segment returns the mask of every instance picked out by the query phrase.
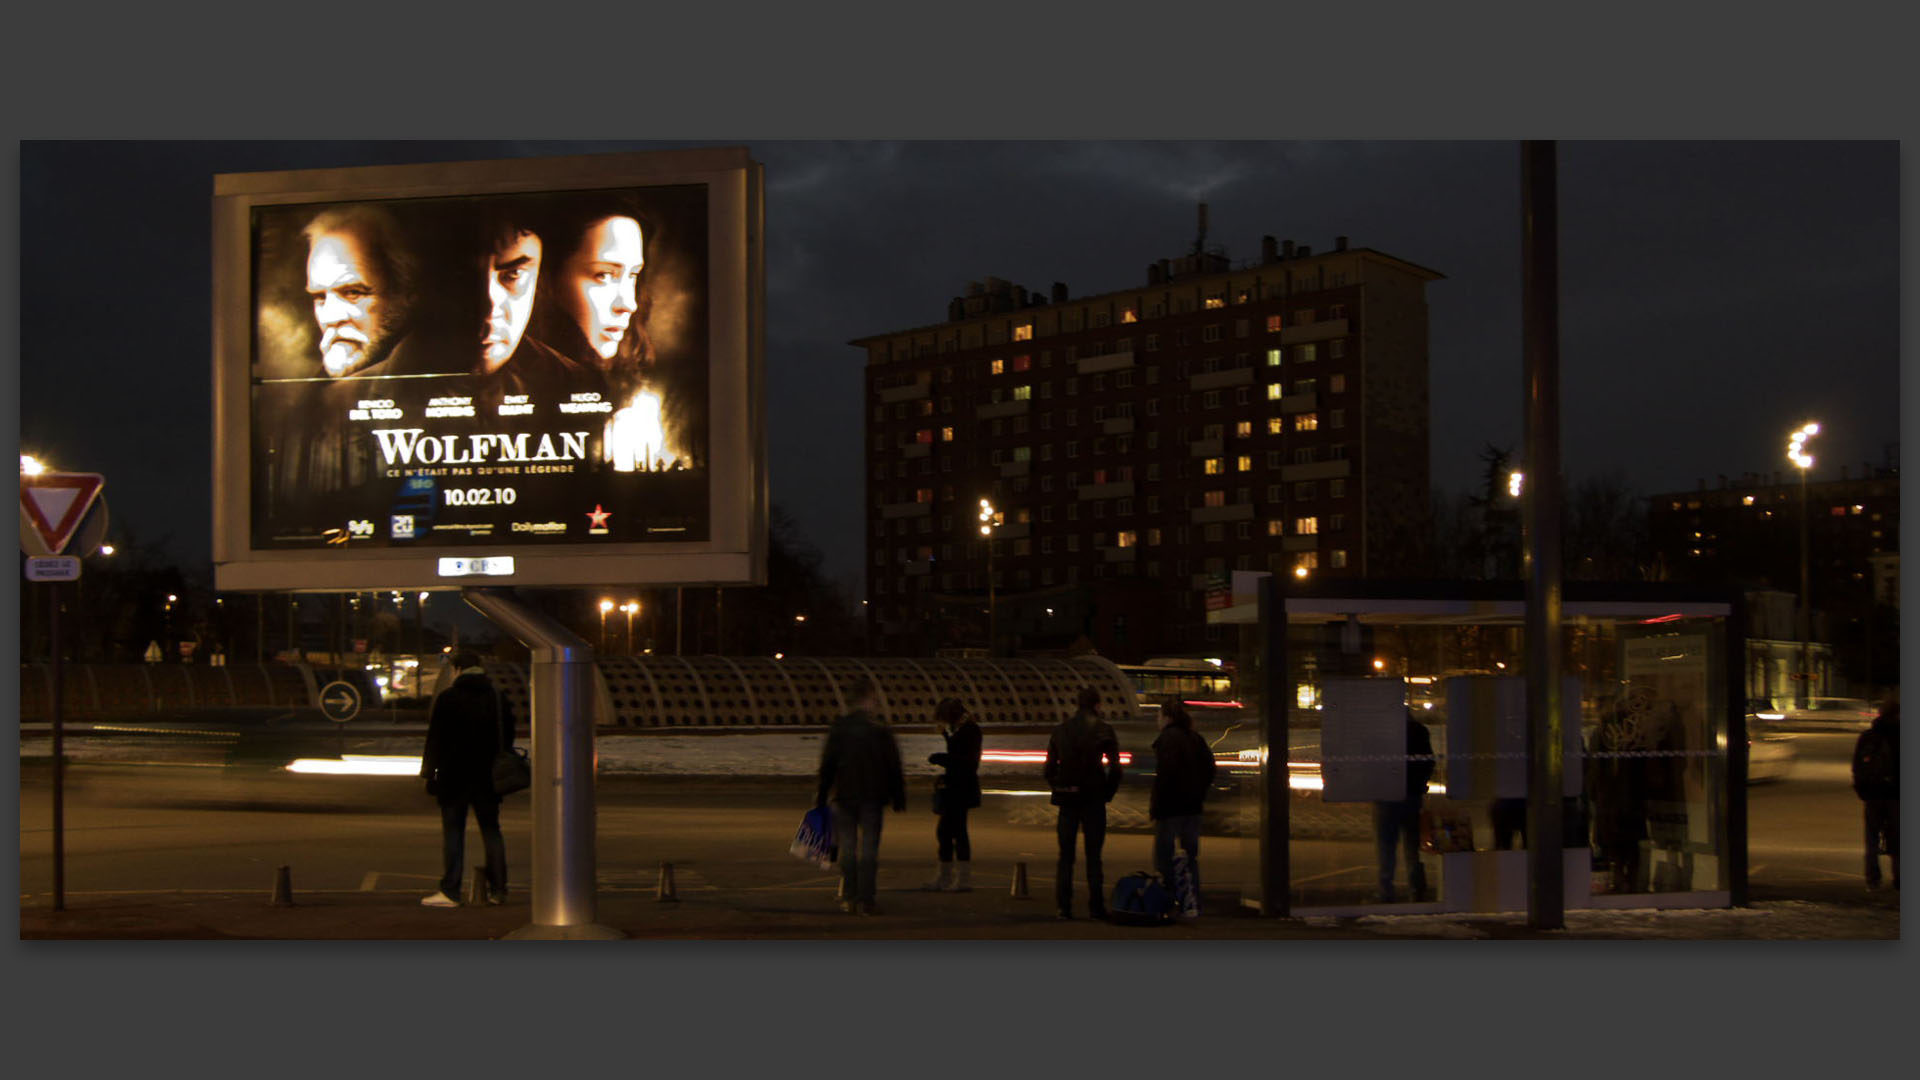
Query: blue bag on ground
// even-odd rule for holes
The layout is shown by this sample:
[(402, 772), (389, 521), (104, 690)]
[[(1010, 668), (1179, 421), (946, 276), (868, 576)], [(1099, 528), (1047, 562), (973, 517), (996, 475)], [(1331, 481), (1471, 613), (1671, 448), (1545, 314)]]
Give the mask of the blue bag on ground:
[(1175, 914), (1171, 895), (1156, 873), (1138, 871), (1119, 878), (1113, 889), (1108, 907), (1110, 920), (1129, 925), (1163, 925), (1171, 922)]
[(810, 808), (804, 816), (789, 850), (791, 854), (823, 870), (831, 868), (835, 862), (836, 852), (833, 837), (831, 814), (826, 806), (818, 805)]
[(1199, 913), (1199, 898), (1191, 860), (1184, 850), (1176, 850), (1173, 855), (1174, 897), (1179, 913), (1189, 918), (1197, 917)]

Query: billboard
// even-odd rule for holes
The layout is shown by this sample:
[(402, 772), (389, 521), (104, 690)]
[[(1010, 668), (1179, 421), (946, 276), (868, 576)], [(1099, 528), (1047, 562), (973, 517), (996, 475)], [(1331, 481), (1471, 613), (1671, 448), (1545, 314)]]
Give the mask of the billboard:
[(214, 201), (215, 565), (219, 589), (372, 589), (470, 585), (740, 584), (764, 582), (766, 487), (763, 432), (761, 174), (744, 150), (722, 149), (216, 176)]

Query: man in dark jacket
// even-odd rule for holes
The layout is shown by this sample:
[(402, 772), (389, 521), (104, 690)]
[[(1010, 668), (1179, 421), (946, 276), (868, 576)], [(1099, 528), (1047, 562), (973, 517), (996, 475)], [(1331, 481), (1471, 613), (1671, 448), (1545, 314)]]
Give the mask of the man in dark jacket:
[(1405, 762), (1405, 795), (1399, 801), (1377, 801), (1373, 804), (1379, 873), (1379, 901), (1392, 904), (1396, 898), (1394, 887), (1396, 850), (1404, 846), (1408, 867), (1408, 887), (1415, 901), (1428, 899), (1424, 867), (1420, 860), (1419, 819), (1428, 783), (1436, 768), (1431, 739), (1426, 729), (1409, 714), (1406, 721)]
[(1189, 714), (1181, 703), (1173, 700), (1160, 709), (1160, 731), (1154, 743), (1155, 773), (1148, 811), (1155, 824), (1154, 862), (1156, 868), (1170, 888), (1175, 885), (1174, 850), (1176, 838), (1186, 855), (1194, 893), (1197, 898), (1200, 882), (1197, 857), (1203, 817), (1203, 805), (1217, 771), (1214, 754), (1204, 737), (1194, 730)]
[(852, 712), (836, 720), (826, 740), (820, 764), (816, 804), (825, 805), (830, 801), (842, 881), (841, 910), (870, 916), (880, 913), (875, 900), (877, 861), (884, 808), (889, 802), (897, 813), (905, 808), (904, 774), (897, 742), (885, 721), (876, 714), (878, 690), (871, 680), (860, 680), (849, 697)]
[(443, 873), (438, 891), (422, 900), (423, 906), (459, 907), (467, 812), (471, 808), (485, 847), (489, 904), (504, 904), (507, 896), (506, 850), (499, 823), (500, 798), (492, 789), (492, 762), (498, 750), (511, 744), (510, 713), (486, 674), (479, 656), (462, 651), (451, 658), (459, 677), (433, 699), (420, 775), (440, 805), (443, 830)]
[(1898, 801), (1898, 703), (1887, 704), (1856, 742), (1852, 758), (1852, 783), (1857, 796), (1862, 800), (1865, 829), (1865, 867), (1868, 890), (1878, 889), (1882, 881), (1877, 854), (1883, 850), (1888, 857), (1893, 887), (1899, 889), (1898, 858), (1899, 812)]
[(1098, 920), (1107, 917), (1103, 889), (1101, 855), (1106, 827), (1106, 805), (1117, 792), (1123, 775), (1117, 736), (1111, 725), (1099, 717), (1099, 691), (1087, 686), (1079, 693), (1077, 714), (1057, 725), (1051, 732), (1043, 774), (1052, 791), (1051, 802), (1058, 808), (1057, 835), (1059, 853), (1055, 878), (1055, 896), (1059, 919), (1070, 919), (1075, 835), (1083, 832), (1086, 855), (1085, 875), (1089, 896), (1089, 914)]

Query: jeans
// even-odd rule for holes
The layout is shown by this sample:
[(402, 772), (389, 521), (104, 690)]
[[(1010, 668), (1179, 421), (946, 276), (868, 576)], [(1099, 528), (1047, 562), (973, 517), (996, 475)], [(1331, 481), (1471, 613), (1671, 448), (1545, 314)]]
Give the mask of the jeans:
[(1372, 807), (1379, 868), (1379, 898), (1384, 902), (1393, 902), (1395, 898), (1394, 886), (1396, 850), (1404, 845), (1408, 864), (1408, 885), (1415, 899), (1425, 898), (1426, 890), (1425, 871), (1419, 857), (1419, 814), (1422, 800), (1416, 798), (1402, 801), (1375, 802)]
[(1863, 813), (1865, 829), (1865, 862), (1867, 883), (1877, 886), (1882, 878), (1877, 855), (1883, 851), (1889, 858), (1896, 884), (1898, 880), (1899, 831), (1898, 800), (1869, 799), (1863, 801)]
[(1187, 856), (1195, 894), (1200, 890), (1200, 877), (1197, 857), (1203, 818), (1201, 814), (1171, 816), (1156, 820), (1153, 855), (1155, 867), (1169, 891), (1176, 889), (1173, 866), (1176, 839)]
[(505, 846), (499, 823), (500, 800), (470, 801), (464, 798), (441, 801), (443, 836), (443, 873), (439, 890), (450, 898), (459, 899), (463, 870), (466, 817), (470, 806), (481, 835), (486, 856), (486, 875), (490, 894), (503, 897), (507, 891), (507, 866)]
[(843, 899), (850, 902), (871, 903), (875, 901), (877, 860), (881, 834), (884, 804), (876, 801), (853, 804), (833, 803), (831, 808), (834, 832), (841, 874)]
[(948, 810), (939, 815), (936, 827), (936, 838), (938, 845), (938, 860), (943, 863), (951, 861), (957, 857), (959, 861), (970, 862), (970, 839), (967, 827), (968, 808), (962, 807)]
[(1057, 832), (1059, 851), (1055, 879), (1055, 897), (1057, 909), (1063, 914), (1071, 913), (1071, 902), (1076, 832), (1083, 834), (1086, 853), (1085, 878), (1088, 890), (1090, 913), (1099, 916), (1105, 912), (1101, 857), (1106, 829), (1106, 806), (1104, 801), (1068, 802), (1058, 807)]

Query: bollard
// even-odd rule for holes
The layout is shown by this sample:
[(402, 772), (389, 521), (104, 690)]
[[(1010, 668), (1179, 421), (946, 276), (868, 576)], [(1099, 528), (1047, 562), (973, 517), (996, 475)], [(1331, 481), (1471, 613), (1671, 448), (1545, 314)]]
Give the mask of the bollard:
[(660, 874), (656, 894), (657, 902), (677, 901), (673, 864), (663, 861), (660, 865)]
[(467, 885), (462, 902), (464, 906), (485, 906), (487, 902), (488, 888), (485, 866), (472, 867), (472, 873)]
[(1011, 897), (1017, 899), (1029, 899), (1026, 862), (1016, 862), (1010, 892)]
[(291, 895), (290, 872), (289, 866), (282, 865), (277, 868), (269, 906), (282, 907), (295, 906)]

